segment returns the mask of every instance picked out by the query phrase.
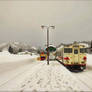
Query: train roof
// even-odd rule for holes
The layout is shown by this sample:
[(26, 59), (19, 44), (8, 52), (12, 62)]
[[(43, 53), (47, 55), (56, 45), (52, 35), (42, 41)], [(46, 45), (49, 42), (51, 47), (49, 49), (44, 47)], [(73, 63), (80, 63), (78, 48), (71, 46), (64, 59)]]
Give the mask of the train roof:
[(64, 45), (64, 47), (87, 47), (85, 45), (81, 44), (73, 44), (69, 45)]

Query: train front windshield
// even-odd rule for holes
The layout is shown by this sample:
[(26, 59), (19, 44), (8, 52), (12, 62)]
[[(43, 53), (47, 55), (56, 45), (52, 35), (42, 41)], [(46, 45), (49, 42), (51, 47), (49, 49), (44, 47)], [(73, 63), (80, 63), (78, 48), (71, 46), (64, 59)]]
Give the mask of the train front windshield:
[(80, 53), (86, 53), (86, 51), (87, 53), (86, 48), (80, 48)]
[(72, 48), (64, 48), (64, 53), (72, 53)]

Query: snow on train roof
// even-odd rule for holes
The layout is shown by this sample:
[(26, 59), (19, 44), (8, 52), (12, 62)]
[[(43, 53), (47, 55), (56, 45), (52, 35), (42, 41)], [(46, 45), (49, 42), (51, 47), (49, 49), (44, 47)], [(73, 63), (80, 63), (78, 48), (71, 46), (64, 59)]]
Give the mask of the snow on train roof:
[(79, 43), (79, 45), (84, 45), (85, 47), (89, 47), (89, 45), (85, 43)]

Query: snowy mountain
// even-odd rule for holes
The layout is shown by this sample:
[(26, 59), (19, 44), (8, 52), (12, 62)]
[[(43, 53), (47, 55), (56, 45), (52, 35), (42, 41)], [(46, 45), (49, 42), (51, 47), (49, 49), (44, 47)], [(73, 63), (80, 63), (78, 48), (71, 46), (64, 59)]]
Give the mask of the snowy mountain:
[(16, 53), (15, 54), (22, 51), (27, 51), (25, 50), (30, 51), (34, 51), (35, 50), (36, 51), (37, 50), (36, 47), (31, 47), (31, 45), (25, 43), (17, 42), (7, 42), (9, 43), (4, 43), (0, 44), (0, 51), (12, 51), (12, 53)]

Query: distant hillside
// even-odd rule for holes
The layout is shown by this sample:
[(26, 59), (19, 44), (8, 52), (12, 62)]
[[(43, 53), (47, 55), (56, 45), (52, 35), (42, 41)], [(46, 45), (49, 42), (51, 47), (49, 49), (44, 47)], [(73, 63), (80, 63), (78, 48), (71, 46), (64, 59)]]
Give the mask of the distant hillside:
[(0, 51), (6, 50), (9, 51), (9, 50), (13, 52), (12, 53), (16, 54), (16, 53), (27, 50), (28, 51), (34, 51), (38, 50), (34, 47), (31, 47), (31, 45), (19, 42), (7, 42), (9, 43), (4, 43), (0, 44)]

